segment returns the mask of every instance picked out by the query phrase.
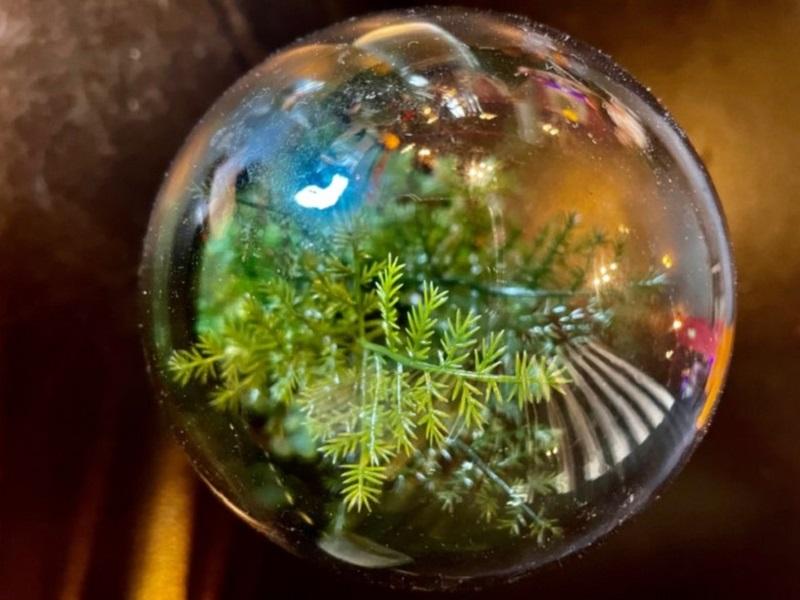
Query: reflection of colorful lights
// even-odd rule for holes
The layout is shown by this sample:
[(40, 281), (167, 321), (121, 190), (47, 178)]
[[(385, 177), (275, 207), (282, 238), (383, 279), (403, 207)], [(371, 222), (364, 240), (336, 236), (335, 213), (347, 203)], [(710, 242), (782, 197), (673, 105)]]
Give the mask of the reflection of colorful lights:
[(647, 147), (648, 143), (648, 137), (642, 125), (636, 116), (619, 102), (612, 97), (608, 102), (602, 103), (608, 116), (614, 125), (614, 133), (617, 138), (622, 144), (630, 146), (636, 146), (643, 149)]
[(469, 185), (473, 187), (482, 188), (487, 186), (493, 181), (495, 173), (495, 163), (489, 160), (471, 161), (466, 169), (465, 174)]
[(324, 87), (325, 83), (321, 81), (313, 80), (300, 80), (295, 86), (294, 90), (283, 101), (281, 106), (282, 110), (289, 111), (296, 105), (298, 101), (311, 94), (320, 90)]
[(601, 265), (599, 269), (599, 273), (594, 277), (593, 282), (594, 287), (597, 288), (612, 282), (612, 272), (618, 269), (617, 263), (611, 263), (609, 266)]
[(678, 331), (676, 330), (680, 330), (683, 326), (683, 322), (679, 319), (675, 319), (672, 324), (672, 329)]
[(579, 117), (576, 111), (571, 108), (567, 107), (567, 108), (562, 109), (561, 113), (568, 121), (574, 124), (579, 121)]
[(560, 131), (559, 130), (558, 128), (554, 126), (549, 123), (547, 123), (542, 126), (542, 130), (552, 136), (558, 135)]
[(664, 254), (662, 257), (661, 261), (663, 266), (667, 269), (668, 269), (672, 268), (673, 264), (674, 264), (672, 256), (669, 254)]
[(432, 172), (435, 162), (433, 153), (430, 148), (422, 147), (417, 151), (415, 164), (418, 169), (428, 173)]
[(434, 113), (433, 109), (429, 106), (425, 106), (421, 111), (422, 116), (426, 118), (426, 124), (431, 124), (439, 120), (438, 114)]
[(443, 91), (443, 100), (444, 104), (454, 118), (462, 118), (466, 116), (467, 112), (465, 107), (462, 102), (461, 98), (457, 94), (456, 90), (449, 88), (444, 90)]
[(294, 197), (297, 204), (305, 208), (314, 208), (322, 210), (329, 208), (336, 204), (339, 200), (342, 194), (349, 184), (349, 179), (339, 174), (334, 174), (329, 184), (324, 188), (314, 185), (310, 185), (303, 188), (296, 193)]
[(384, 147), (388, 150), (395, 150), (399, 147), (400, 143), (400, 138), (395, 134), (391, 132), (385, 132), (381, 137), (381, 141)]

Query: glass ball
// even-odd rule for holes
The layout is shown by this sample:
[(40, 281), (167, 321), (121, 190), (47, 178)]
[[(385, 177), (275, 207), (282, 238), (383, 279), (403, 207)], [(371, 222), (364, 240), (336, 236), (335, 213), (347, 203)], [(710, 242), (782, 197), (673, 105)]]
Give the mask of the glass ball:
[(445, 588), (512, 578), (587, 546), (641, 508), (684, 461), (706, 429), (726, 373), (733, 331), (734, 277), (723, 217), (705, 170), (681, 131), (652, 96), (605, 55), (554, 30), (512, 16), (434, 9), (373, 15), (326, 28), (273, 55), (235, 84), (202, 119), (173, 163), (152, 215), (142, 267), (148, 358), (168, 417), (199, 474), (234, 511), (267, 536), (298, 555), (358, 571), (394, 586)]

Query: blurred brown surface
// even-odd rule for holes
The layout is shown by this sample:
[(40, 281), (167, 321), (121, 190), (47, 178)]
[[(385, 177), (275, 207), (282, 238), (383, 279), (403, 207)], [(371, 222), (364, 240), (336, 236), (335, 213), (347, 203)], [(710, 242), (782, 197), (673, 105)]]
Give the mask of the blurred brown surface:
[[(0, 3), (0, 599), (67, 598), (281, 598), (333, 592), (351, 597), (402, 597), (337, 579), (284, 553), (237, 520), (201, 485), (161, 424), (145, 374), (138, 338), (136, 303), (136, 269), (147, 217), (163, 173), (186, 133), (216, 96), (268, 51), (308, 31), (354, 14), (412, 3), (359, 0), (5, 0)], [(800, 392), (800, 82), (800, 4), (786, 0), (747, 1), (498, 0), (462, 3), (521, 13), (564, 30), (608, 51), (664, 100), (705, 159), (721, 195), (733, 235), (740, 278), (738, 331), (730, 380), (709, 435), (679, 478), (646, 512), (585, 555), (484, 596), (602, 598), (756, 594), (777, 599), (800, 596)]]

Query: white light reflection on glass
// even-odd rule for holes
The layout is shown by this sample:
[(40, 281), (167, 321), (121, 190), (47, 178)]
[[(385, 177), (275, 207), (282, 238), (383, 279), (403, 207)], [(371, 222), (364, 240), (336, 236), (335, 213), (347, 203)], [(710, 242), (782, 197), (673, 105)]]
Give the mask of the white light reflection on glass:
[(342, 194), (349, 184), (349, 178), (339, 174), (334, 174), (329, 184), (324, 188), (314, 185), (310, 185), (303, 188), (296, 193), (294, 197), (295, 201), (302, 207), (307, 208), (326, 209), (331, 207), (338, 202)]

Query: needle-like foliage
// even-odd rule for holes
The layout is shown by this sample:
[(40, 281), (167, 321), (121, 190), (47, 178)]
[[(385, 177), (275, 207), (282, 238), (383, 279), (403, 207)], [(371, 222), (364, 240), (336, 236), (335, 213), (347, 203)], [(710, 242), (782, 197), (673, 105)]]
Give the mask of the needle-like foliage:
[(559, 533), (558, 524), (536, 506), (560, 487), (556, 464), (561, 434), (539, 421), (542, 409), (568, 382), (557, 349), (560, 344), (592, 337), (613, 319), (608, 293), (586, 293), (600, 254), (610, 263), (621, 257), (621, 243), (596, 232), (582, 234), (575, 214), (553, 221), (532, 238), (507, 224), (499, 237), (474, 189), (460, 189), (454, 172), (439, 197), (410, 194), (362, 218), (343, 220), (325, 234), (300, 229), (296, 218), (261, 205), (246, 227), (232, 224), (221, 240), (211, 240), (207, 269), (227, 276), (203, 278), (197, 339), (190, 347), (174, 351), (166, 366), (177, 386), (206, 385), (213, 407), (249, 419), (253, 411), (270, 435), (281, 432), (290, 418), (295, 420), (325, 476), (326, 485), (348, 514), (370, 513), (387, 497), (412, 484), (447, 513), (463, 512), (514, 535), (532, 535), (542, 542)]
[(280, 278), (261, 287), (265, 300), (250, 299), (241, 306), (238, 319), (227, 324), (221, 334), (204, 334), (192, 348), (174, 353), (168, 364), (178, 384), (219, 382), (212, 395), (214, 405), (235, 411), (253, 387), (266, 386), (275, 402), (296, 403), (306, 416), (307, 426), (325, 460), (340, 466), (342, 499), (349, 510), (370, 510), (378, 501), (397, 456), (409, 456), (428, 447), (441, 449), (447, 441), (465, 432), (479, 432), (491, 418), (495, 406), (514, 401), (520, 406), (545, 400), (566, 382), (564, 371), (555, 358), (530, 356), (525, 351), (514, 354), (510, 371), (503, 364), (508, 352), (502, 331), (482, 336), (479, 316), (473, 311), (447, 310), (448, 293), (431, 282), (423, 281), (420, 292), (404, 293), (404, 266), (391, 254), (382, 260), (365, 262), (365, 256), (351, 255), (350, 260), (325, 259), (312, 279), (293, 287)]

